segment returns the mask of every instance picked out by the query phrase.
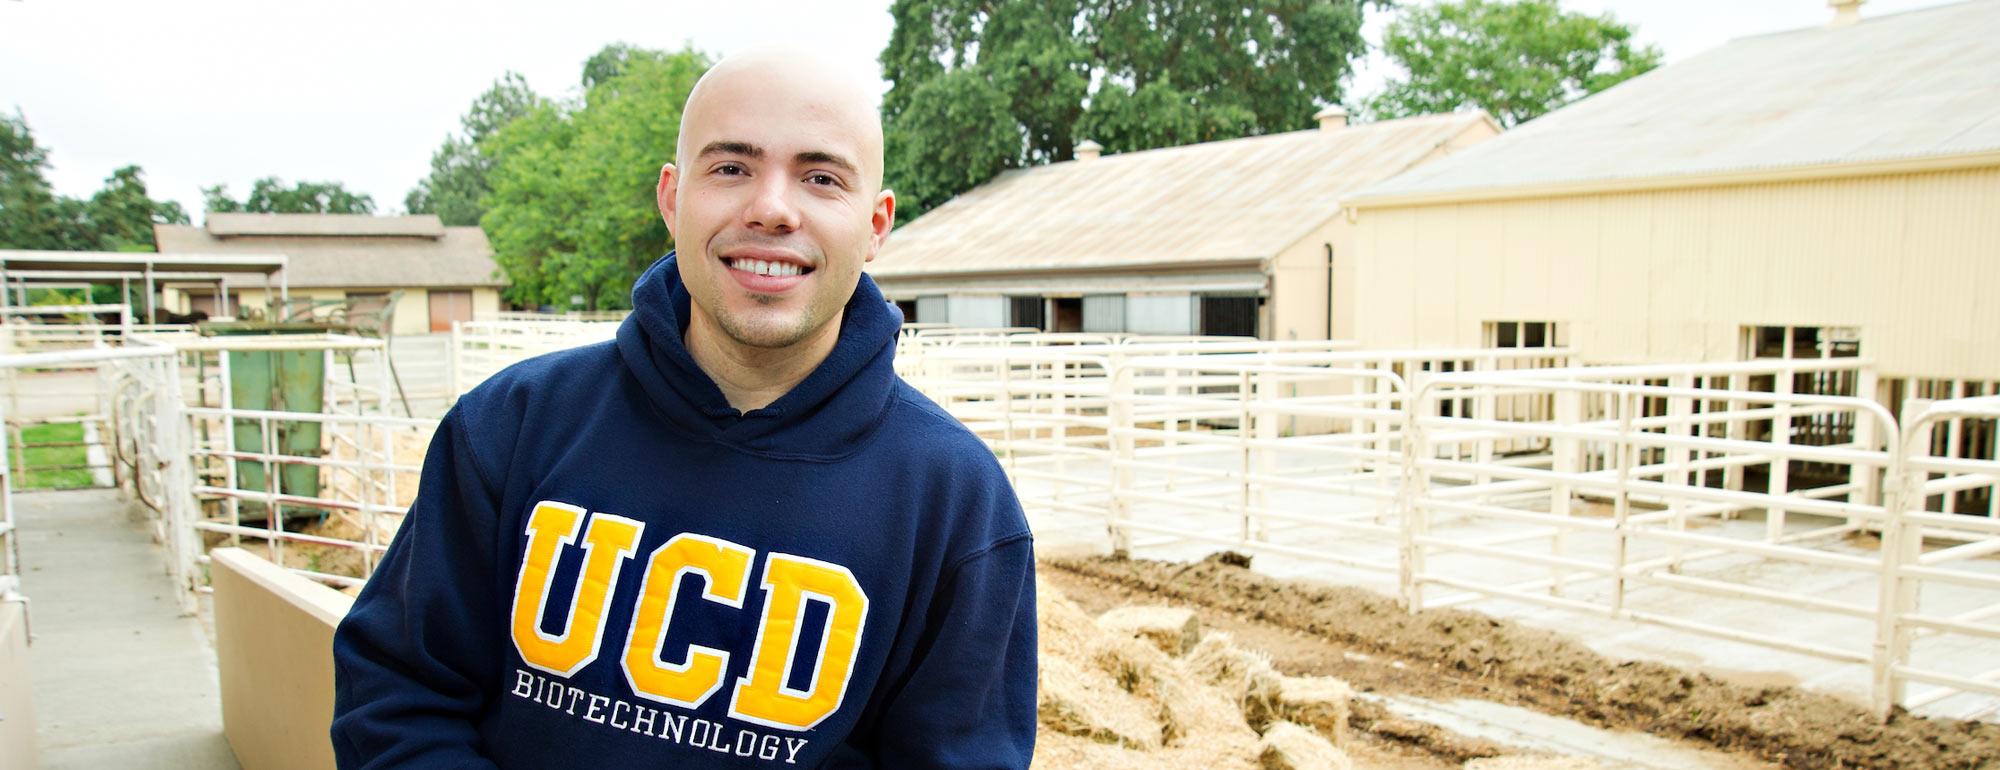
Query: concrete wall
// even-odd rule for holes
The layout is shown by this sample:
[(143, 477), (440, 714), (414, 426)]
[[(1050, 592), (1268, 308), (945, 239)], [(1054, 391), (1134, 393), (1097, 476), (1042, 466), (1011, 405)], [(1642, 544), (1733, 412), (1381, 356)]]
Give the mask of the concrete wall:
[(211, 551), (215, 630), (225, 734), (243, 770), (305, 770), (334, 767), (329, 731), (333, 705), (333, 664), (331, 649), (334, 628), (352, 604), (350, 596), (286, 571), (241, 549), (225, 548)]
[(1359, 212), (1356, 338), (1372, 347), (1480, 345), (1485, 321), (1550, 320), (1566, 323), (1570, 342), (1591, 362), (1736, 360), (1743, 326), (1859, 327), (1862, 355), (1875, 360), (1883, 375), (2000, 380), (2000, 304), (1991, 297), (2000, 277), (2000, 168), (1368, 209)]
[(39, 767), (36, 724), (29, 667), (25, 605), (18, 602), (0, 601), (0, 767), (33, 770)]
[[(1354, 228), (1343, 216), (1336, 216), (1282, 252), (1271, 264), (1271, 301), (1267, 304), (1272, 322), (1265, 327), (1267, 338), (1275, 340), (1305, 340), (1328, 339), (1327, 303), (1331, 287), (1334, 311), (1332, 339), (1350, 339), (1354, 332), (1355, 261)], [(1328, 247), (1332, 250), (1332, 281), (1329, 287)]]
[[(1275, 340), (1354, 339), (1356, 334), (1358, 242), (1357, 229), (1343, 210), (1279, 253), (1271, 262), (1271, 299), (1266, 308), (1269, 315), (1264, 337)], [(1499, 135), (1494, 127), (1483, 122), (1470, 127), (1411, 166), (1421, 166)], [(1331, 299), (1333, 303), (1332, 334), (1329, 338), (1327, 302), (1329, 298), (1328, 249), (1332, 251)]]

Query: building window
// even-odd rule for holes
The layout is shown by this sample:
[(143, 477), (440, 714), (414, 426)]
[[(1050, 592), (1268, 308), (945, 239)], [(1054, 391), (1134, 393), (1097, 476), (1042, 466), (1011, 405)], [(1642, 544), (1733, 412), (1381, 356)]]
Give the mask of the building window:
[[(1860, 356), (1859, 330), (1855, 327), (1788, 326), (1745, 326), (1742, 330), (1742, 350), (1744, 359), (1804, 359), (1851, 358)], [(1854, 442), (1856, 414), (1845, 412), (1816, 412), (1789, 417), (1784, 427), (1790, 444), (1813, 446), (1837, 446)], [(1859, 372), (1852, 370), (1794, 372), (1789, 389), (1792, 394), (1849, 397), (1859, 395)], [(1787, 491), (1841, 483), (1849, 476), (1847, 466), (1791, 459), (1788, 468)], [(1761, 420), (1748, 423), (1751, 440), (1768, 440), (1779, 428), (1773, 420)], [(1770, 375), (1752, 376), (1745, 385), (1752, 390), (1777, 393), (1777, 379)]]
[(905, 323), (915, 323), (919, 322), (918, 313), (918, 304), (916, 300), (913, 299), (909, 300), (896, 300), (892, 302), (901, 312)]
[(1860, 333), (1857, 327), (1781, 326), (1745, 326), (1743, 332), (1743, 350), (1745, 359), (1771, 358), (1788, 359), (1840, 358), (1860, 356)]
[(1199, 298), (1199, 331), (1202, 335), (1256, 337), (1258, 330), (1258, 315), (1260, 300), (1255, 296), (1220, 296), (1204, 295)]
[(1044, 300), (1038, 296), (1014, 296), (1008, 298), (1009, 306), (1009, 326), (1023, 328), (1045, 329)]
[(1485, 345), (1489, 348), (1509, 349), (1514, 348), (1564, 347), (1567, 343), (1566, 331), (1560, 322), (1544, 321), (1492, 321), (1484, 324)]

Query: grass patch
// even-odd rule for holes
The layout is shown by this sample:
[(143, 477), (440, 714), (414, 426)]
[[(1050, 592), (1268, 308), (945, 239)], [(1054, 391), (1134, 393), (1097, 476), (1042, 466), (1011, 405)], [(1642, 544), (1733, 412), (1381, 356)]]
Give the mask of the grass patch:
[[(81, 445), (85, 432), (81, 423), (59, 423), (30, 426), (22, 430), (22, 446), (13, 449), (19, 487), (25, 489), (75, 489), (92, 487), (96, 483), (89, 468), (64, 468), (37, 470), (54, 466), (79, 466), (87, 464), (87, 449)], [(55, 446), (36, 446), (43, 444), (55, 444)]]

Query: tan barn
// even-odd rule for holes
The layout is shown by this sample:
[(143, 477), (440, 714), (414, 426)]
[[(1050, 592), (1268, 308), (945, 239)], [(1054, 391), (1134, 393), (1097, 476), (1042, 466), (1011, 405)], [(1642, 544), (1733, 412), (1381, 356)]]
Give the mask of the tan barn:
[(1460, 154), (1381, 183), (1347, 200), (1360, 234), (1355, 337), (1367, 347), (1525, 345), (1531, 336), (1574, 345), (1589, 362), (1729, 361), (1754, 357), (1862, 355), (1885, 377), (1882, 401), (1990, 393), (2000, 381), (2000, 305), (1991, 296), (2000, 283), (2000, 0), (1979, 0), (1816, 28), (1740, 39), (1568, 106)]
[(1482, 112), (1439, 115), (1351, 126), (1337, 107), (1322, 112), (1316, 129), (1098, 157), (1094, 142), (1080, 147), (1077, 160), (1007, 172), (894, 231), (869, 272), (911, 320), (983, 327), (1026, 326), (1055, 331), (1242, 334), (1285, 341), (1351, 337), (1354, 302), (1352, 227), (1340, 213), (1340, 197), (1498, 134), (1498, 126)]
[[(505, 286), (484, 233), (477, 227), (445, 227), (435, 215), (387, 216), (304, 214), (208, 214), (203, 225), (155, 225), (156, 246), (161, 253), (229, 254), (237, 252), (286, 255), (285, 275), (292, 300), (348, 300), (365, 309), (372, 301), (402, 291), (395, 312), (395, 334), (403, 335), (448, 331), (452, 320), (471, 320), (475, 313), (490, 313), (500, 308), (499, 289)], [(219, 309), (213, 285), (169, 285), (163, 293), (163, 306), (178, 312), (203, 311), (215, 315)], [(263, 283), (228, 281), (228, 309), (266, 305)]]

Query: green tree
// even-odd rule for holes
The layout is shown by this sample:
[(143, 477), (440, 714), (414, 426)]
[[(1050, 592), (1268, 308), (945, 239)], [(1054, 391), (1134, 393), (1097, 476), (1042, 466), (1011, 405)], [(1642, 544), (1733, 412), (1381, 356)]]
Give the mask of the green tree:
[(89, 222), (99, 249), (117, 251), (154, 251), (153, 225), (158, 224), (189, 224), (189, 216), (178, 203), (151, 199), (144, 182), (142, 170), (135, 164), (116, 169), (105, 181), (104, 186), (90, 200), (88, 206)]
[(673, 160), (681, 110), (694, 84), (711, 63), (708, 57), (691, 49), (671, 53), (624, 47), (615, 68), (604, 67), (597, 56), (597, 79), (577, 105), (544, 104), (507, 124), (478, 145), (481, 154), (491, 159), (490, 192), (483, 200), (487, 211), (480, 221), (511, 284), (507, 298), (518, 303), (566, 306), (577, 296), (587, 308), (628, 307), (630, 285), (645, 266), (672, 247), (669, 235), (659, 216), (653, 194), (660, 166)]
[(141, 168), (131, 165), (116, 170), (90, 199), (82, 200), (56, 194), (46, 179), (49, 152), (36, 143), (25, 119), (17, 113), (13, 116), (0, 116), (0, 248), (48, 250), (102, 250), (151, 251), (153, 246), (152, 225), (159, 223), (185, 224), (189, 218), (176, 202), (152, 200), (146, 189)]
[(1654, 46), (1634, 46), (1634, 29), (1607, 15), (1598, 16), (1562, 11), (1556, 0), (1451, 0), (1408, 8), (1385, 32), (1383, 48), (1387, 56), (1408, 73), (1368, 103), (1369, 113), (1382, 119), (1476, 107), (1484, 109), (1503, 125), (1511, 127), (1658, 67), (1662, 53)]
[(276, 177), (266, 177), (256, 181), (247, 197), (240, 203), (229, 196), (225, 184), (202, 188), (206, 211), (213, 213), (294, 213), (371, 214), (375, 211), (372, 196), (347, 191), (341, 183), (304, 181), (291, 185)]
[(67, 211), (47, 180), (48, 152), (37, 144), (24, 117), (17, 112), (12, 116), (0, 115), (0, 248), (33, 249), (60, 249), (89, 248), (72, 244), (78, 212)]
[(435, 213), (447, 226), (476, 226), (484, 212), (480, 201), (490, 190), (488, 179), (493, 161), (479, 150), (479, 145), (502, 127), (542, 105), (547, 101), (533, 92), (521, 75), (508, 71), (476, 99), (460, 122), (463, 135), (449, 136), (432, 157), (430, 175), (416, 185), (405, 198), (405, 210), (412, 214)]
[(1306, 128), (1320, 105), (1341, 101), (1341, 82), (1365, 47), (1359, 30), (1366, 6), (1387, 7), (1386, 0), (1290, 0), (1245, 4), (1216, 0), (1066, 0), (897, 0), (890, 9), (896, 26), (880, 60), (891, 87), (884, 100), (890, 186), (899, 192), (899, 213), (907, 220), (1008, 168), (1070, 159), (1075, 144), (1088, 137), (1114, 153)]

